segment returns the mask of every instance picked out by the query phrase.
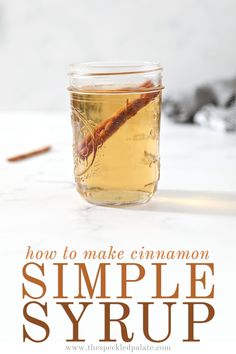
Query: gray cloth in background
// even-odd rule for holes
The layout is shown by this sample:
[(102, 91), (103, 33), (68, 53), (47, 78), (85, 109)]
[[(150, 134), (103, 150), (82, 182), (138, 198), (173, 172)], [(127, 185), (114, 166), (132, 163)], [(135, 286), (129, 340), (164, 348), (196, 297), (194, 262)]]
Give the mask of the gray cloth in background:
[(221, 80), (200, 86), (195, 89), (188, 92), (177, 92), (174, 94), (167, 96), (163, 103), (163, 111), (167, 116), (177, 122), (184, 123), (193, 122), (216, 130), (227, 131), (236, 131), (236, 78), (229, 80)]

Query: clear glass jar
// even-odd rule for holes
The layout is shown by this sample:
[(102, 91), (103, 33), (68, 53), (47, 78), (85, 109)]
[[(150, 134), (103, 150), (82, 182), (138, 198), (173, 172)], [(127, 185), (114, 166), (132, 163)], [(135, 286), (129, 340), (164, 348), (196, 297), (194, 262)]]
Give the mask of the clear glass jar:
[(89, 202), (101, 205), (117, 205), (147, 202), (153, 195), (156, 190), (160, 174), (159, 139), (162, 81), (162, 69), (157, 63), (103, 62), (96, 63), (74, 64), (70, 65), (69, 78), (70, 82), (69, 89), (71, 100), (71, 115), (73, 131), (74, 174), (78, 192)]

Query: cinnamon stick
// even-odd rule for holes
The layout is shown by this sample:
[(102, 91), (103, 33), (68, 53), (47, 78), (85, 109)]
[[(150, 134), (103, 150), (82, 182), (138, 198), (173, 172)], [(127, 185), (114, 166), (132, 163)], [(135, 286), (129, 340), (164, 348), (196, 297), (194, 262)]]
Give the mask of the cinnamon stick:
[(7, 158), (7, 161), (12, 162), (20, 161), (21, 160), (32, 157), (48, 152), (50, 149), (51, 151), (51, 146), (47, 146), (34, 150), (21, 154), (17, 155)]
[[(88, 134), (84, 139), (78, 146), (78, 153), (81, 159), (84, 160), (92, 153), (94, 149), (96, 150), (98, 146), (100, 146), (110, 137), (129, 119), (134, 116), (144, 107), (150, 102), (158, 95), (159, 91), (152, 91), (140, 95), (140, 97), (132, 101), (127, 103), (127, 105), (116, 112), (108, 119), (102, 122), (94, 129), (93, 133)], [(146, 88), (152, 88), (154, 84), (150, 81), (146, 81), (141, 87)]]

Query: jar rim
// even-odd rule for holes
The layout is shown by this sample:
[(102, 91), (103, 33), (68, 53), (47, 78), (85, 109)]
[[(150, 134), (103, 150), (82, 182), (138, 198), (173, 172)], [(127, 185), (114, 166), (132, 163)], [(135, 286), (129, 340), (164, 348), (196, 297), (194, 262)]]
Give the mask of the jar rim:
[(125, 75), (131, 75), (144, 74), (148, 73), (161, 71), (163, 70), (160, 64), (155, 62), (143, 61), (100, 61), (93, 61), (95, 62), (74, 63), (70, 64), (68, 76), (73, 76), (102, 76)]

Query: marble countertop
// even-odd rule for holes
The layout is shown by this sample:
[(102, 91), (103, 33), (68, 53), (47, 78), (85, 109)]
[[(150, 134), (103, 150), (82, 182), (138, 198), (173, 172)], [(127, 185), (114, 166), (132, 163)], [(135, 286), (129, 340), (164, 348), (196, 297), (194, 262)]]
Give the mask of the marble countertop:
[[(213, 220), (225, 220), (228, 216), (228, 222), (235, 226), (236, 204), (236, 135), (219, 133), (207, 130), (197, 126), (187, 125), (175, 125), (163, 118), (161, 130), (161, 176), (157, 193), (150, 203), (132, 207), (112, 208), (93, 206), (82, 200), (75, 190), (73, 176), (73, 168), (71, 142), (72, 137), (69, 114), (19, 113), (0, 113), (1, 125), (0, 135), (1, 143), (0, 159), (1, 173), (1, 191), (0, 206), (4, 222), (1, 226), (6, 227), (5, 236), (10, 237), (23, 232), (25, 236), (40, 233), (40, 239), (51, 238), (68, 235), (71, 239), (79, 237), (111, 238), (111, 234), (121, 235), (124, 229), (128, 234), (130, 229), (135, 228), (136, 238), (141, 237), (143, 232), (152, 234), (170, 234), (174, 232), (188, 235), (197, 230), (193, 226), (194, 220), (199, 220), (197, 228)], [(6, 162), (6, 157), (51, 143), (53, 148), (51, 152), (34, 158), (19, 162), (13, 163)]]
[[(84, 202), (76, 192), (74, 187), (71, 142), (71, 130), (69, 114), (19, 113), (0, 113), (1, 128), (0, 132), (1, 146), (0, 156), (1, 176), (1, 207), (7, 212), (8, 207), (12, 209), (16, 208), (23, 211), (43, 215), (44, 211), (51, 211), (53, 217), (58, 212), (64, 214), (64, 223), (67, 217), (75, 216), (73, 223), (77, 224), (78, 218), (83, 220), (84, 212), (88, 217), (93, 216), (95, 226), (95, 215), (109, 214), (113, 217), (139, 215), (145, 217), (151, 216), (155, 227), (154, 213), (157, 222), (160, 217), (164, 219), (165, 214), (171, 215), (173, 219), (185, 214), (203, 216), (210, 215), (230, 215), (235, 213), (236, 179), (236, 135), (219, 133), (190, 125), (175, 125), (163, 118), (161, 130), (161, 177), (156, 195), (151, 202), (145, 205), (120, 208), (110, 208), (93, 206)], [(6, 157), (49, 144), (53, 147), (51, 152), (34, 158), (14, 163), (6, 162)], [(103, 225), (105, 230), (107, 225)]]
[[(113, 208), (94, 206), (83, 201), (77, 193), (74, 186), (71, 141), (71, 130), (69, 114), (29, 113), (0, 113), (0, 128), (0, 234), (2, 246), (1, 255), (2, 266), (8, 267), (8, 272), (3, 274), (2, 281), (7, 280), (9, 276), (17, 277), (19, 272), (13, 264), (23, 264), (25, 251), (28, 245), (41, 249), (67, 246), (78, 248), (82, 247), (105, 248), (111, 245), (124, 248), (145, 247), (163, 249), (209, 249), (213, 258), (219, 262), (222, 271), (217, 276), (221, 286), (225, 285), (226, 291), (220, 295), (218, 300), (222, 305), (222, 316), (208, 332), (208, 339), (213, 341), (216, 330), (220, 331), (230, 318), (230, 313), (226, 303), (234, 296), (235, 285), (228, 284), (224, 274), (232, 273), (230, 261), (222, 261), (222, 248), (228, 255), (230, 260), (234, 258), (236, 222), (236, 135), (213, 132), (197, 126), (187, 125), (175, 125), (163, 119), (161, 130), (161, 177), (157, 193), (150, 203), (138, 206)], [(16, 163), (7, 163), (6, 157), (48, 144), (53, 146), (52, 152)], [(234, 338), (233, 325), (224, 339)], [(17, 303), (12, 307), (12, 312), (17, 311)], [(14, 303), (14, 294), (9, 295)], [(16, 333), (20, 329), (12, 328)]]

